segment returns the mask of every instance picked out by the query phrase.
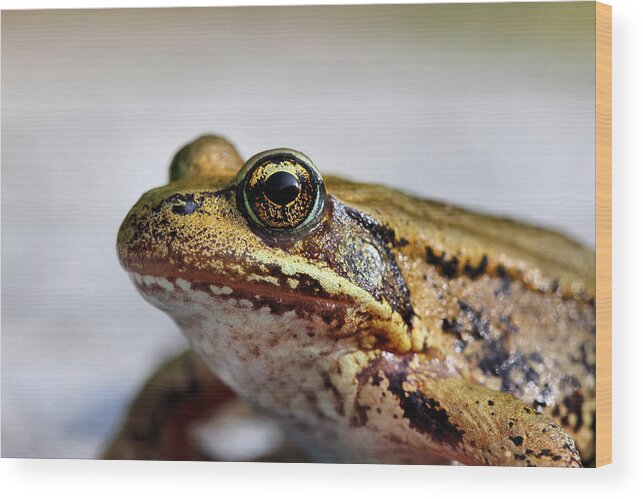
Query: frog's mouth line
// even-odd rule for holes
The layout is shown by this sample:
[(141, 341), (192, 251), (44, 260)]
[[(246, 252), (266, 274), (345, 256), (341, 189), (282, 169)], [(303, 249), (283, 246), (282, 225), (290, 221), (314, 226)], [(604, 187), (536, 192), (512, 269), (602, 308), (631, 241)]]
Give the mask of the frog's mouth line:
[(389, 316), (381, 315), (382, 308), (374, 309), (370, 303), (362, 303), (349, 295), (317, 296), (314, 291), (303, 292), (296, 289), (291, 290), (266, 282), (248, 282), (244, 280), (233, 280), (217, 276), (214, 280), (211, 273), (206, 277), (188, 279), (173, 276), (155, 277), (154, 273), (143, 275), (130, 270), (130, 274), (139, 291), (148, 302), (167, 313), (176, 320), (181, 316), (185, 318), (187, 304), (196, 305), (199, 309), (211, 307), (215, 314), (221, 301), (229, 301), (243, 314), (256, 312), (266, 308), (276, 316), (282, 316), (287, 313), (294, 313), (298, 317), (312, 322), (320, 320), (336, 339), (356, 336), (363, 339), (365, 348), (378, 348), (394, 352), (407, 352), (412, 346), (412, 334), (404, 326), (400, 316), (395, 321)]
[(210, 274), (207, 279), (199, 278), (187, 280), (185, 275), (181, 277), (169, 276), (159, 277), (149, 274), (143, 275), (129, 270), (131, 277), (140, 293), (147, 299), (151, 297), (154, 305), (171, 314), (174, 303), (179, 304), (187, 300), (207, 305), (207, 301), (235, 300), (239, 303), (251, 304), (254, 311), (268, 306), (272, 314), (281, 315), (292, 310), (299, 316), (309, 318), (313, 316), (319, 316), (324, 323), (333, 328), (340, 329), (346, 324), (348, 311), (358, 308), (356, 304), (349, 301), (347, 297), (318, 296), (292, 288), (287, 290), (268, 282), (249, 282), (222, 277), (213, 280)]
[[(408, 351), (412, 346), (412, 329), (385, 298), (378, 298), (368, 291), (342, 277), (324, 279), (324, 273), (316, 274), (314, 269), (309, 273), (305, 267), (288, 268), (285, 273), (275, 264), (265, 263), (241, 268), (233, 262), (219, 261), (215, 267), (200, 268), (172, 265), (160, 259), (150, 258), (125, 258), (121, 257), (121, 262), (127, 271), (132, 274), (139, 290), (150, 303), (174, 317), (182, 314), (185, 302), (200, 302), (199, 306), (217, 305), (223, 300), (235, 300), (246, 313), (266, 307), (277, 316), (291, 311), (304, 318), (320, 320), (343, 337), (357, 335), (367, 338), (370, 346), (378, 345), (384, 349), (392, 351)], [(250, 302), (253, 306), (243, 307), (243, 300)]]

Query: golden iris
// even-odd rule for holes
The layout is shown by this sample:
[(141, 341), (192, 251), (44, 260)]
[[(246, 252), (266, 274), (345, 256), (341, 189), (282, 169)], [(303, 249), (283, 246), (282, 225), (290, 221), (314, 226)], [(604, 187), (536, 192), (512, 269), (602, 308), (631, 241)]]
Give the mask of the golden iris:
[(244, 166), (237, 176), (237, 196), (239, 206), (250, 221), (260, 228), (275, 233), (286, 233), (297, 232), (310, 228), (320, 217), (325, 203), (325, 190), (322, 178), (310, 159), (302, 153), (289, 149), (275, 149), (254, 155)]

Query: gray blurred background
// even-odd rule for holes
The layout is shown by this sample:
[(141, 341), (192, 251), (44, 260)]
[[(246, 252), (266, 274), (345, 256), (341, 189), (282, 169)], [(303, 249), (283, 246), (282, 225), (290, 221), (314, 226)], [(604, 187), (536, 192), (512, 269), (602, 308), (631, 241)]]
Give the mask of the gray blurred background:
[(594, 3), (557, 3), (397, 6), (21, 11), (2, 14), (2, 457), (97, 457), (128, 402), (159, 361), (186, 345), (172, 321), (141, 299), (116, 261), (115, 232), (130, 207), (144, 191), (165, 182), (168, 162), (178, 146), (207, 131), (224, 134), (237, 144), (244, 158), (265, 149), (288, 145), (306, 152), (323, 172), (339, 173), (354, 179), (388, 184), (413, 193), (558, 229), (594, 247)]

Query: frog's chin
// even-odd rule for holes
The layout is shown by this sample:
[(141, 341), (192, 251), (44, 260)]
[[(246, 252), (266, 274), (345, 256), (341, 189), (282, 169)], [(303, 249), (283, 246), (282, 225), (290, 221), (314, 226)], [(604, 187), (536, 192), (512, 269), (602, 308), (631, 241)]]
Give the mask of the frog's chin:
[[(170, 315), (181, 329), (193, 348), (213, 371), (225, 382), (236, 389), (240, 394), (252, 399), (261, 384), (271, 379), (270, 386), (282, 386), (280, 393), (298, 386), (298, 379), (286, 379), (283, 366), (292, 365), (295, 359), (303, 361), (293, 372), (304, 372), (311, 368), (316, 361), (338, 353), (358, 349), (358, 344), (350, 317), (352, 309), (346, 304), (298, 297), (294, 295), (278, 296), (249, 295), (242, 289), (233, 289), (230, 285), (206, 283), (136, 274), (131, 274), (136, 286), (147, 301)], [(255, 287), (255, 293), (266, 293), (267, 283)]]

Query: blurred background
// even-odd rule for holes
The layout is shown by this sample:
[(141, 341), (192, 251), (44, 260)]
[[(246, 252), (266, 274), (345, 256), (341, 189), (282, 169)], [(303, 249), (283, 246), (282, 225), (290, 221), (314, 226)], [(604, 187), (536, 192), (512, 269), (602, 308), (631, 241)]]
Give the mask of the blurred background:
[(169, 160), (182, 144), (205, 132), (221, 133), (236, 143), (244, 158), (265, 149), (286, 145), (306, 152), (323, 172), (338, 173), (357, 180), (383, 183), (412, 193), (557, 229), (594, 247), (594, 2), (509, 4), (108, 10), (14, 11), (2, 12), (2, 457), (98, 457), (131, 398), (160, 361), (187, 346), (174, 324), (162, 313), (144, 302), (119, 266), (115, 250), (116, 231), (128, 210), (144, 191), (165, 183)]

